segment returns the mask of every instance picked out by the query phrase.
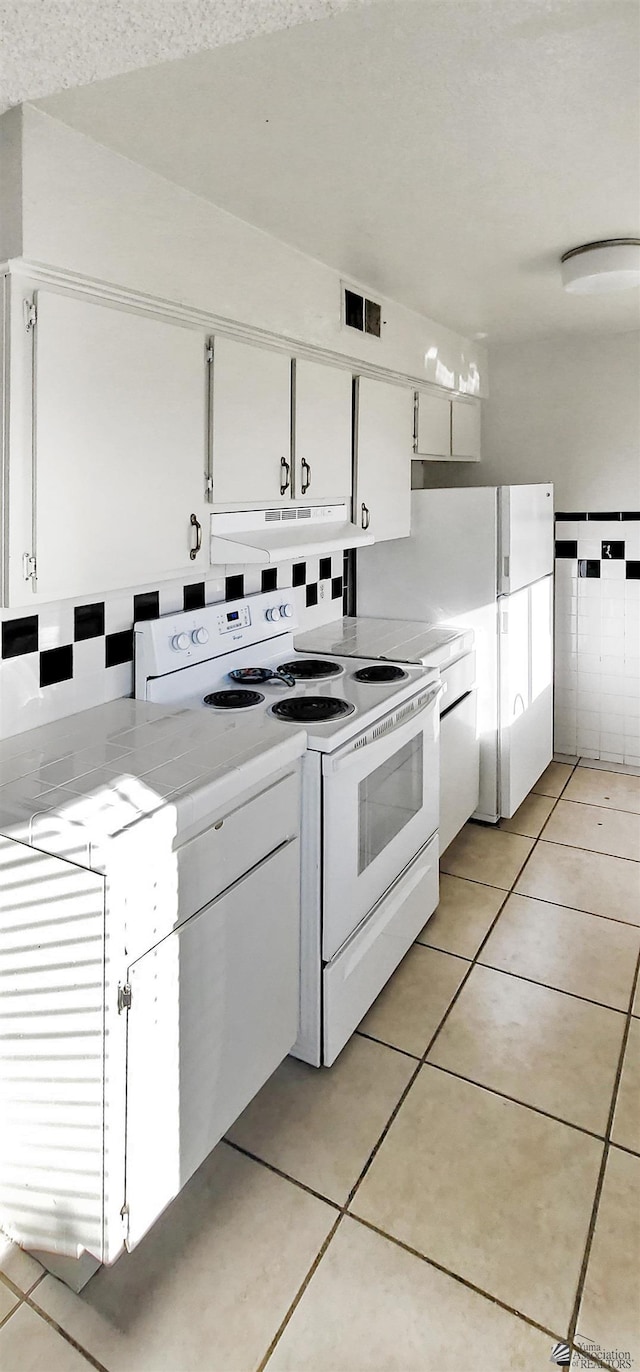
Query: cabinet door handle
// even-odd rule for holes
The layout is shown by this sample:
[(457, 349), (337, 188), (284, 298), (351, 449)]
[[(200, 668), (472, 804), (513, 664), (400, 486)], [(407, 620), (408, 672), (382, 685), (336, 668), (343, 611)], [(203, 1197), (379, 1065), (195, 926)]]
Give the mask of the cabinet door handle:
[(311, 465), (302, 457), (301, 463), (302, 471), (301, 494), (305, 494), (309, 489), (311, 482)]
[(284, 495), (289, 488), (290, 484), (290, 465), (283, 456), (280, 460), (280, 494)]
[(365, 503), (362, 503), (361, 508), (361, 523), (363, 530), (368, 530), (370, 523), (370, 512)]
[(194, 561), (201, 549), (202, 543), (202, 525), (198, 520), (196, 514), (192, 513), (190, 517), (190, 525), (196, 529), (196, 541), (195, 546), (191, 547), (190, 552), (190, 559)]

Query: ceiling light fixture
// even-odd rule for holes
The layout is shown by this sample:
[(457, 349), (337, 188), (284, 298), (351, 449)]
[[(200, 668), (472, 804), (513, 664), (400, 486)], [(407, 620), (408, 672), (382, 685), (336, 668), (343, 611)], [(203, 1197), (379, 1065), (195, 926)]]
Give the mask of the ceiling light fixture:
[(570, 250), (561, 256), (561, 274), (564, 288), (572, 293), (593, 294), (623, 290), (640, 284), (640, 239), (628, 237), (592, 242)]

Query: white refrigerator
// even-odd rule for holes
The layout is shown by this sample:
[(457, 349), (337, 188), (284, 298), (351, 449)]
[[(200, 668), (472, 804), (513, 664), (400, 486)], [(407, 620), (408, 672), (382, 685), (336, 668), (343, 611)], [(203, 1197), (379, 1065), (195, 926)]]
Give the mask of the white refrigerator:
[(476, 818), (491, 822), (513, 815), (549, 762), (553, 752), (553, 487), (549, 484), (422, 490), (412, 492), (411, 537), (359, 549), (357, 567), (357, 613), (366, 616), (403, 618), (468, 626), (475, 630), (478, 673), (478, 727), (480, 739), (480, 796)]

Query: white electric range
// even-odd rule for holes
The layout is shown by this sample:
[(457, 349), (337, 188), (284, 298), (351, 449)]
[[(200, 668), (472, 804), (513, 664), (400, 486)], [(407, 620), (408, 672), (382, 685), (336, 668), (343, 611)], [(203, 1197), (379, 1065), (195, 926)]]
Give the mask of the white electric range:
[(150, 701), (177, 704), (255, 723), (262, 714), (265, 730), (305, 729), (308, 747), (303, 758), (301, 894), (302, 898), (300, 1031), (293, 1053), (314, 1065), (331, 1065), (438, 903), (439, 678), (437, 671), (417, 664), (398, 665), (343, 657), (315, 659), (294, 649), (294, 610), (280, 590), (135, 625), (136, 696)]

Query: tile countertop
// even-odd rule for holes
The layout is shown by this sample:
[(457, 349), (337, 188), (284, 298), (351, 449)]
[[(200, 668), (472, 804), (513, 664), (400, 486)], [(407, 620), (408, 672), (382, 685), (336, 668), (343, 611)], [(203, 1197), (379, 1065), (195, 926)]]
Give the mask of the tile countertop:
[(294, 642), (296, 650), (310, 653), (317, 652), (349, 657), (376, 658), (398, 662), (421, 663), (426, 666), (443, 667), (472, 649), (474, 641), (473, 630), (463, 626), (356, 616), (343, 618), (295, 636)]
[(98, 871), (105, 870), (108, 841), (155, 811), (172, 805), (179, 837), (212, 811), (226, 805), (248, 788), (295, 761), (305, 751), (306, 735), (303, 729), (286, 730), (260, 713), (254, 720), (238, 716), (231, 717), (123, 698), (0, 741), (0, 834)]

